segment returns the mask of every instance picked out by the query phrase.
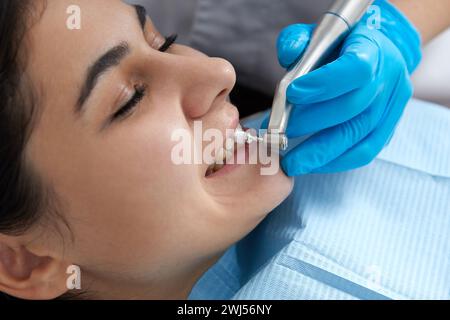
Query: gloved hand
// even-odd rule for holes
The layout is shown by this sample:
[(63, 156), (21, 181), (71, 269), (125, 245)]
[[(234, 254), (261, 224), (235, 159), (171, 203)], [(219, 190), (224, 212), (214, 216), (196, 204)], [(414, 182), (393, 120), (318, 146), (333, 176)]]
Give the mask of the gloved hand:
[[(381, 29), (374, 29), (368, 22), (371, 17), (367, 14), (346, 39), (342, 47), (336, 54), (338, 59), (294, 81), (287, 90), (287, 98), (294, 105), (288, 125), (287, 134), (289, 139), (314, 134), (282, 158), (282, 167), (290, 177), (309, 173), (332, 173), (354, 169), (370, 163), (388, 143), (405, 108), (413, 93), (410, 76), (421, 60), (420, 37), (417, 31), (402, 14), (385, 0), (374, 3), (381, 7)], [(288, 27), (281, 33), (278, 42), (279, 61), (283, 67), (289, 68), (301, 57), (307, 45), (314, 27), (310, 25), (299, 24)], [(266, 118), (265, 129), (268, 122)]]

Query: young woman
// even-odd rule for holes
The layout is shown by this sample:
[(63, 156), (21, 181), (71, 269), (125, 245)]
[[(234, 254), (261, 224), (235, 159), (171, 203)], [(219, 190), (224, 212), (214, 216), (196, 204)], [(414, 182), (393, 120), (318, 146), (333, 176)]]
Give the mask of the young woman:
[(82, 267), (82, 289), (94, 298), (186, 298), (195, 282), (230, 245), (246, 235), (289, 194), (293, 182), (281, 172), (272, 176), (261, 176), (259, 165), (239, 166), (220, 175), (205, 177), (208, 165), (175, 165), (171, 162), (172, 132), (178, 128), (192, 132), (194, 121), (202, 121), (203, 129), (214, 128), (224, 131), (238, 127), (239, 114), (227, 98), (235, 83), (235, 74), (232, 66), (222, 59), (210, 58), (190, 48), (166, 42), (141, 9), (111, 0), (79, 1), (83, 16), (81, 30), (70, 30), (66, 24), (69, 1), (11, 1), (1, 1), (1, 48), (0, 175), (0, 291), (15, 297), (29, 299), (53, 299), (66, 293), (67, 268), (73, 264)]
[[(243, 298), (411, 298), (448, 297), (449, 201), (450, 197), (448, 157), (450, 151), (446, 137), (450, 121), (448, 111), (417, 105), (409, 108), (390, 149), (365, 170), (338, 175), (306, 176), (297, 180), (294, 191), (286, 202), (294, 183), (280, 171), (275, 175), (261, 175), (262, 164), (227, 166), (210, 176), (208, 164), (176, 165), (171, 158), (174, 146), (173, 133), (179, 129), (194, 136), (196, 120), (202, 122), (203, 130), (216, 129), (224, 134), (238, 126), (239, 114), (228, 98), (236, 77), (232, 66), (225, 60), (208, 57), (190, 48), (173, 43), (174, 37), (163, 38), (140, 7), (129, 6), (118, 0), (77, 0), (82, 16), (80, 30), (67, 27), (69, 0), (2, 0), (0, 7), (0, 293), (20, 299), (52, 299), (80, 292), (90, 299)], [(367, 267), (380, 277), (379, 289), (370, 289), (363, 277)], [(81, 290), (69, 290), (73, 264), (81, 269)]]

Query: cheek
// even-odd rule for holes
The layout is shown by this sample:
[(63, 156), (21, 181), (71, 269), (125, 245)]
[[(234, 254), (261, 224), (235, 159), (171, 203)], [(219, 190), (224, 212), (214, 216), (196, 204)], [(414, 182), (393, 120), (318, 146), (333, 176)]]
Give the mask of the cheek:
[[(175, 239), (182, 239), (186, 236), (183, 230), (188, 230), (189, 221), (193, 220), (192, 211), (187, 210), (187, 205), (199, 207), (202, 197), (202, 191), (199, 184), (197, 167), (185, 165), (177, 166), (171, 162), (171, 153), (173, 144), (170, 140), (173, 129), (181, 127), (181, 123), (163, 121), (151, 121), (147, 118), (128, 124), (108, 137), (108, 141), (98, 145), (95, 151), (91, 150), (92, 157), (88, 167), (95, 170), (85, 170), (87, 184), (83, 186), (84, 191), (70, 202), (76, 205), (83, 203), (83, 207), (73, 210), (75, 225), (77, 238), (82, 242), (81, 247), (90, 248), (90, 243), (96, 243), (95, 250), (96, 259), (112, 259), (119, 264), (124, 261), (133, 261), (137, 264), (150, 265), (154, 257), (167, 261), (174, 253), (174, 249), (171, 245)], [(113, 256), (110, 250), (114, 250)]]
[(178, 123), (173, 115), (166, 122), (163, 113), (157, 122), (150, 117), (130, 124), (129, 128), (123, 129), (124, 134), (116, 141), (118, 154), (112, 155), (110, 159), (105, 160), (105, 167), (112, 166), (116, 174), (116, 185), (124, 185), (123, 190), (126, 194), (132, 191), (135, 198), (141, 197), (140, 202), (159, 207), (163, 205), (167, 206), (171, 204), (170, 198), (175, 192), (181, 197), (184, 191), (192, 188), (195, 172), (191, 166), (178, 166), (174, 164), (171, 157), (174, 143), (171, 139), (173, 131), (182, 127), (182, 123)]

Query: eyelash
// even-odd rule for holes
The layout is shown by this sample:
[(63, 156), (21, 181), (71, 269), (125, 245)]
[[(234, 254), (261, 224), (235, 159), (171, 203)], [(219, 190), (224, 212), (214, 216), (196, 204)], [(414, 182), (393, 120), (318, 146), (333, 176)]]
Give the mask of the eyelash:
[(122, 107), (113, 115), (113, 121), (122, 119), (129, 115), (133, 110), (142, 100), (145, 96), (146, 90), (147, 90), (146, 86), (142, 85), (139, 85), (135, 86), (135, 92), (132, 98)]
[[(142, 100), (145, 96), (147, 89), (146, 85), (136, 85), (135, 88), (135, 92), (132, 98), (122, 107), (113, 115), (112, 119), (113, 121), (122, 119), (128, 116), (133, 110)], [(162, 46), (157, 50), (161, 52), (166, 52), (176, 41), (178, 35), (175, 34), (165, 38), (166, 40)]]
[(178, 35), (177, 34), (173, 34), (167, 37), (166, 36), (166, 41), (164, 43), (159, 49), (160, 52), (166, 52), (176, 41), (178, 37)]

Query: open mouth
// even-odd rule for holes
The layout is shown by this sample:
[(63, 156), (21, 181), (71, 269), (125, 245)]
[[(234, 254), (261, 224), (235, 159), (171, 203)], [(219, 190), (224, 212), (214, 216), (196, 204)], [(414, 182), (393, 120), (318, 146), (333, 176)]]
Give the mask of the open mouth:
[(209, 166), (206, 172), (205, 177), (210, 177), (214, 175), (225, 168), (231, 161), (235, 159), (235, 154), (237, 149), (237, 145), (233, 144), (229, 149), (223, 148), (220, 149), (216, 152), (215, 163)]
[[(233, 169), (243, 164), (247, 164), (249, 160), (249, 145), (244, 142), (235, 141), (235, 138), (228, 138), (226, 141), (225, 146), (216, 151), (215, 162), (208, 167), (205, 174), (205, 178), (210, 178), (230, 172)], [(250, 129), (246, 128), (242, 128), (239, 124), (237, 130), (242, 130), (246, 131)]]

